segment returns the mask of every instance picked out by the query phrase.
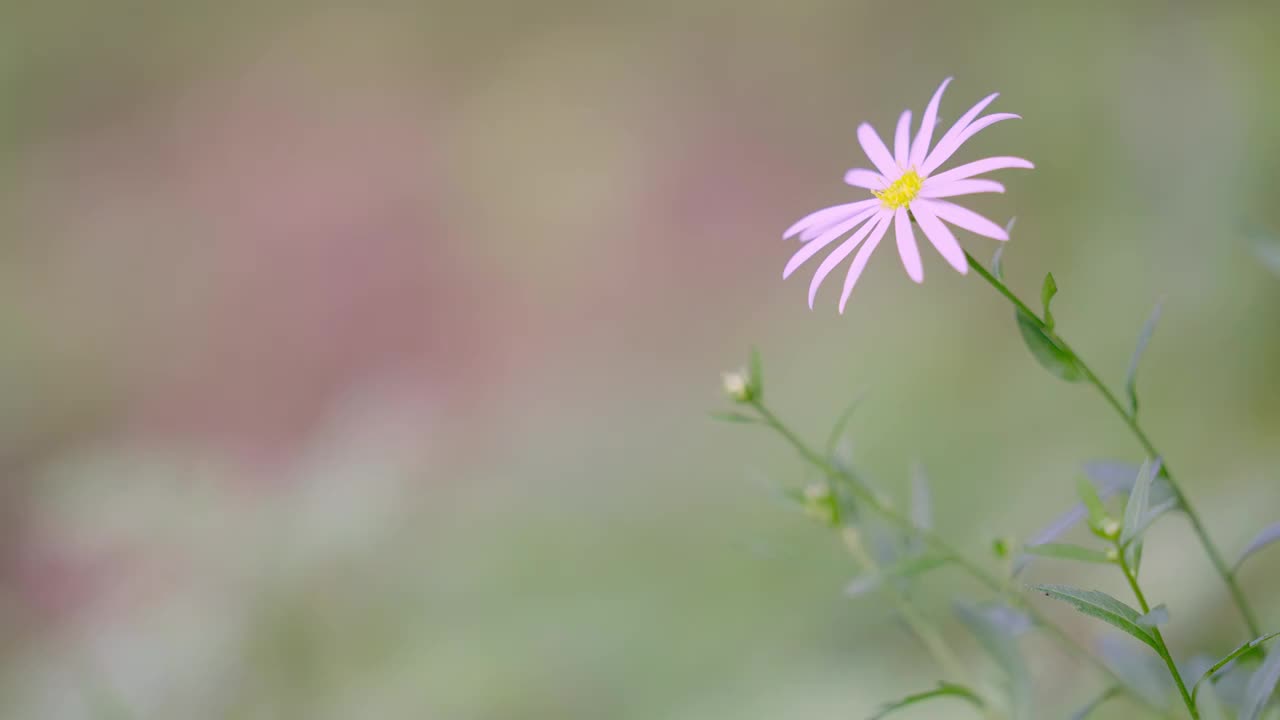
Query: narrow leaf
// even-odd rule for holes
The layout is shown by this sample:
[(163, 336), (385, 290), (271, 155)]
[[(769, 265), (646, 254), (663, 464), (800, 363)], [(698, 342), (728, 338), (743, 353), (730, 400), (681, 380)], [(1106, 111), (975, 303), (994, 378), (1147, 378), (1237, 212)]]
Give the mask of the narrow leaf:
[(1280, 653), (1273, 652), (1267, 656), (1260, 667), (1256, 670), (1246, 686), (1244, 703), (1239, 714), (1240, 720), (1258, 720), (1262, 715), (1280, 680)]
[(1034, 318), (1021, 311), (1015, 311), (1015, 317), (1020, 333), (1026, 345), (1040, 365), (1057, 377), (1068, 382), (1077, 382), (1083, 379), (1083, 375), (1072, 355), (1068, 352), (1050, 335), (1045, 332)]
[(1111, 596), (1099, 591), (1092, 591), (1057, 585), (1037, 585), (1032, 588), (1050, 597), (1070, 604), (1080, 612), (1108, 623), (1143, 642), (1158, 652), (1162, 652), (1160, 646), (1149, 632), (1138, 624), (1139, 612), (1133, 608)]
[(932, 690), (910, 695), (902, 699), (884, 706), (868, 720), (879, 720), (896, 711), (918, 703), (938, 698), (951, 697), (964, 700), (981, 709), (985, 707), (981, 697), (969, 689), (959, 685), (943, 682), (936, 688)]
[(1051, 332), (1056, 325), (1050, 308), (1052, 298), (1057, 294), (1058, 288), (1054, 277), (1051, 272), (1046, 274), (1042, 287), (1041, 294), (1041, 300), (1043, 308), (1044, 323)]
[(1164, 604), (1160, 604), (1138, 618), (1136, 622), (1139, 626), (1147, 628), (1157, 627), (1168, 623), (1170, 618), (1168, 610)]
[(1160, 468), (1160, 459), (1145, 461), (1137, 474), (1133, 489), (1126, 503), (1121, 533), (1119, 541), (1133, 570), (1137, 573), (1141, 552), (1141, 531), (1145, 529), (1143, 523), (1148, 513), (1149, 500), (1152, 483)]
[(734, 411), (719, 411), (709, 413), (711, 419), (722, 422), (746, 424), (754, 424), (761, 423), (759, 419), (753, 416), (743, 413)]
[(1028, 670), (1015, 636), (980, 607), (957, 602), (953, 608), (957, 617), (973, 635), (1009, 680), (1009, 694), (1013, 717), (1019, 720), (1029, 718), (1031, 695), (1031, 682)]
[(1103, 551), (1065, 543), (1045, 543), (1038, 545), (1025, 546), (1024, 551), (1029, 554), (1046, 557), (1072, 560), (1089, 563), (1102, 564), (1112, 564), (1111, 558)]
[(1077, 493), (1086, 510), (1090, 525), (1094, 527), (1101, 527), (1107, 519), (1107, 512), (1102, 500), (1092, 482), (1082, 478), (1077, 484)]
[(830, 457), (835, 454), (837, 445), (854, 413), (867, 394), (863, 391), (857, 393), (851, 401), (847, 404), (830, 431), (825, 446), (826, 455)]
[[(1201, 685), (1210, 680), (1221, 670), (1231, 662), (1259, 647), (1269, 641), (1280, 636), (1280, 631), (1256, 638), (1241, 645), (1216, 662), (1203, 673), (1192, 687), (1191, 695), (1194, 699)], [(1280, 653), (1272, 653), (1269, 657), (1280, 655)]]
[[(1003, 276), (1002, 257), (1004, 249), (1006, 245), (1001, 243), (997, 248), (993, 255), (991, 263), (991, 272), (997, 279), (1004, 280)], [(1011, 219), (1009, 226), (1010, 228), (1014, 222)]]
[(1162, 312), (1163, 300), (1159, 300), (1156, 304), (1151, 314), (1141, 329), (1134, 352), (1131, 357), (1125, 381), (1125, 390), (1128, 398), (1130, 415), (1136, 417), (1138, 410), (1138, 400), (1136, 388), (1136, 375), (1142, 357), (1149, 343)]
[(1276, 522), (1263, 529), (1249, 544), (1242, 552), (1235, 565), (1237, 569), (1250, 556), (1267, 546), (1277, 541), (1280, 541), (1280, 522)]
[(1071, 720), (1084, 720), (1095, 710), (1107, 701), (1122, 694), (1124, 689), (1119, 686), (1110, 686), (1087, 704), (1072, 714)]

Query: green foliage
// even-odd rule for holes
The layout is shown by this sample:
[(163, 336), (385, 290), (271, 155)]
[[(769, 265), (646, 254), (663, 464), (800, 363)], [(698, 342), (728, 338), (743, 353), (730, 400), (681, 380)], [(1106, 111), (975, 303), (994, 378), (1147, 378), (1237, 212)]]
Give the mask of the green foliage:
[[(1280, 632), (1261, 636), (1239, 646), (1216, 662), (1205, 671), (1194, 684), (1191, 690), (1193, 701), (1199, 691), (1202, 684), (1213, 679), (1216, 674), (1230, 663), (1253, 652), (1271, 640), (1280, 636)], [(1280, 654), (1272, 653), (1271, 658)]]
[(1055, 279), (1051, 272), (1046, 274), (1042, 285), (1041, 296), (1044, 323), (1048, 331), (1053, 332), (1055, 325), (1055, 321), (1051, 311), (1051, 304), (1052, 298), (1058, 293), (1058, 287)]
[(1246, 686), (1244, 702), (1239, 715), (1240, 720), (1258, 720), (1262, 715), (1280, 680), (1280, 653), (1272, 652), (1254, 673)]
[(1114, 564), (1113, 560), (1105, 551), (1064, 543), (1044, 543), (1024, 547), (1024, 552), (1033, 555), (1098, 564)]
[(1019, 310), (1014, 313), (1019, 331), (1026, 345), (1039, 364), (1055, 376), (1068, 382), (1080, 382), (1084, 376), (1073, 355), (1063, 347), (1059, 341), (1042, 327), (1038, 320)]
[(1146, 350), (1162, 312), (1162, 302), (1157, 302), (1150, 316), (1141, 330), (1127, 371), (1125, 383), (1125, 390), (1129, 405), (1129, 415), (1136, 418), (1139, 406), (1136, 385), (1136, 375), (1142, 357)]
[(897, 711), (925, 701), (949, 697), (965, 700), (979, 709), (984, 708), (984, 703), (979, 695), (965, 687), (951, 683), (941, 682), (938, 687), (932, 690), (914, 694), (883, 706), (875, 715), (871, 716), (868, 720), (879, 720)]
[(1121, 630), (1151, 647), (1163, 655), (1164, 650), (1148, 630), (1139, 624), (1140, 613), (1136, 609), (1101, 591), (1085, 590), (1059, 585), (1038, 585), (1033, 588), (1052, 598), (1068, 603), (1081, 613), (1101, 620)]
[(1260, 550), (1273, 543), (1280, 540), (1280, 522), (1276, 522), (1266, 527), (1261, 531), (1255, 537), (1241, 553), (1235, 564), (1236, 569), (1249, 557)]

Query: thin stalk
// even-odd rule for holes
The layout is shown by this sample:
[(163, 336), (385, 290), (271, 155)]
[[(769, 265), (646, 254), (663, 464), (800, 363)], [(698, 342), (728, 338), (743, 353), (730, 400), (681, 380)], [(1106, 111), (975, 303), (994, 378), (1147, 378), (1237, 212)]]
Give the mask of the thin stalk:
[[(1150, 628), (1153, 637), (1162, 649), (1161, 656), (1165, 662), (1191, 717), (1195, 720), (1199, 720), (1199, 713), (1194, 700), (1188, 690), (1175, 663), (1159, 628), (1152, 624)], [(1144, 614), (1150, 613), (1151, 609), (1140, 586), (1136, 573), (1126, 559), (1124, 549), (1116, 541), (1114, 544), (1117, 554), (1116, 562), (1122, 571), (1141, 609)]]
[(1056, 342), (1062, 350), (1068, 354), (1085, 379), (1102, 397), (1106, 403), (1121, 419), (1147, 455), (1152, 458), (1160, 458), (1163, 464), (1161, 473), (1165, 478), (1215, 570), (1225, 584), (1249, 631), (1251, 638), (1262, 635), (1261, 627), (1254, 612), (1237, 580), (1233, 571), (1213, 542), (1201, 518), (1174, 477), (1167, 458), (1155, 446), (1138, 422), (1136, 416), (1128, 411), (1112, 391), (1062, 337), (1048, 327), (1041, 318), (1006, 285), (966, 251), (966, 256), (971, 267), (991, 286)]
[[(789, 428), (766, 406), (757, 399), (747, 403), (757, 411), (764, 422), (788, 442), (802, 458), (824, 473), (828, 478), (836, 480), (851, 480), (846, 485), (865, 503), (887, 520), (924, 541), (929, 547), (961, 568), (982, 585), (998, 594), (1003, 594), (1006, 589), (1005, 584), (975, 562), (957, 552), (940, 536), (929, 530), (917, 527), (905, 516), (893, 509), (888, 502), (857, 481), (849, 472), (835, 466), (827, 459), (813, 450)], [(1115, 683), (1122, 684), (1122, 680), (1114, 671), (1083, 648), (1064, 631), (1055, 625), (1035, 607), (1025, 602), (1021, 605), (1038, 627), (1042, 628), (1069, 654), (1078, 660), (1094, 667)]]

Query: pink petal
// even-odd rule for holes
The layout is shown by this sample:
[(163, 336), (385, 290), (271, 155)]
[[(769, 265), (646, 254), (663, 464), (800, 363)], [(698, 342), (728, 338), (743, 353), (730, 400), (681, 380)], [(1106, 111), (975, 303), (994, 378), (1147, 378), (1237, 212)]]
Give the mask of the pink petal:
[(882, 190), (890, 184), (888, 180), (878, 173), (870, 170), (858, 168), (854, 168), (846, 172), (844, 181), (851, 186), (875, 190)]
[(931, 177), (923, 183), (919, 195), (923, 198), (937, 198), (957, 196), (979, 193), (1005, 193), (1005, 187), (1000, 183), (995, 181), (982, 179), (959, 180), (948, 183), (935, 183)]
[[(993, 93), (977, 103), (959, 118), (943, 136), (933, 150), (919, 167), (919, 173), (924, 174), (939, 166), (945, 157), (949, 157), (960, 145), (959, 138), (965, 129), (983, 109), (998, 97), (998, 93)], [(943, 158), (939, 160), (939, 155), (945, 153)]]
[[(884, 218), (888, 217), (888, 210), (879, 210), (871, 222), (864, 225), (839, 247), (831, 252), (818, 268), (818, 272), (814, 273), (812, 281), (809, 281), (809, 309), (813, 311), (813, 299), (818, 296), (818, 288), (837, 265), (842, 263), (870, 231), (881, 228), (884, 223)], [(861, 252), (857, 255), (861, 258)]]
[(923, 279), (923, 269), (919, 252), (906, 208), (899, 207), (895, 215), (895, 232), (898, 251), (904, 267), (909, 277), (916, 283), (921, 283)]
[(903, 172), (896, 165), (886, 146), (869, 123), (862, 123), (857, 130), (857, 136), (860, 144), (867, 156), (881, 173), (887, 177), (895, 179)]
[(929, 211), (941, 219), (977, 234), (997, 240), (1005, 241), (1009, 239), (1008, 233), (1002, 227), (971, 210), (944, 200), (924, 200), (911, 203), (913, 211), (921, 201)]
[(910, 142), (910, 123), (912, 114), (910, 110), (906, 110), (901, 115), (895, 132), (894, 151), (894, 159), (899, 168), (907, 168), (909, 164)]
[(853, 289), (866, 266), (870, 257), (884, 236), (894, 215), (886, 211), (878, 219), (877, 225), (855, 257), (847, 274), (839, 304), (839, 312), (842, 314)]
[(912, 203), (911, 210), (923, 232), (933, 245), (950, 265), (962, 274), (966, 274), (969, 267), (963, 250), (951, 232), (929, 209), (927, 205), (928, 201), (923, 204), (917, 201)]
[(838, 224), (852, 218), (856, 214), (865, 210), (876, 207), (880, 204), (877, 198), (870, 199), (853, 203), (850, 211), (838, 216), (834, 216), (823, 222), (814, 224), (802, 231), (799, 236), (800, 242), (808, 242), (824, 233)]
[(979, 119), (969, 124), (955, 139), (952, 147), (943, 154), (943, 143), (939, 142), (939, 145), (924, 164), (922, 171), (926, 173), (931, 172), (944, 162), (969, 139), (985, 128), (998, 122), (1010, 119), (1021, 119), (1020, 115), (1009, 113), (996, 113)]
[(927, 155), (937, 118), (938, 109), (943, 92), (953, 78), (948, 77), (940, 85), (931, 99), (922, 118), (922, 123), (915, 140), (911, 145), (910, 152), (910, 165), (921, 166)]
[(858, 212), (863, 207), (868, 207), (871, 201), (864, 201), (842, 204), (821, 209), (813, 212), (805, 216), (788, 228), (783, 234), (783, 239), (790, 237), (803, 230), (815, 224), (824, 223), (828, 224)]
[(1002, 156), (982, 159), (952, 169), (929, 178), (933, 182), (944, 183), (968, 178), (972, 176), (999, 169), (1014, 168), (1033, 169), (1034, 165), (1029, 161), (1021, 158)]
[(787, 278), (801, 265), (838, 238), (856, 227), (877, 212), (878, 208), (870, 208), (834, 226), (812, 241), (805, 245), (793, 255), (784, 269), (783, 279)]

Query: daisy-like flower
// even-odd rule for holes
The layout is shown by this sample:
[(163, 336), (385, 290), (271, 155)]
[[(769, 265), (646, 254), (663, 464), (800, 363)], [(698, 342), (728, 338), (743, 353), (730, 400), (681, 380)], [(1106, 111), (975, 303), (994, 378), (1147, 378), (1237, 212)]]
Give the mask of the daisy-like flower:
[(784, 239), (798, 234), (803, 244), (784, 268), (784, 278), (839, 239), (848, 235), (820, 264), (809, 286), (809, 305), (812, 309), (818, 287), (835, 268), (857, 249), (846, 276), (839, 307), (841, 314), (872, 253), (893, 225), (899, 256), (909, 277), (919, 284), (923, 279), (923, 269), (912, 226), (912, 217), (943, 258), (962, 275), (969, 271), (965, 254), (947, 223), (996, 240), (1008, 240), (1008, 233), (993, 221), (942, 198), (989, 192), (1004, 193), (1001, 183), (974, 177), (1004, 168), (1033, 168), (1033, 163), (1018, 157), (989, 157), (940, 172), (936, 172), (970, 137), (996, 122), (1021, 117), (1007, 112), (977, 117), (999, 94), (990, 94), (959, 118), (930, 151), (941, 97), (951, 78), (946, 78), (937, 89), (927, 107), (915, 137), (911, 138), (911, 110), (904, 111), (897, 122), (892, 154), (869, 123), (858, 126), (857, 139), (875, 169), (851, 168), (843, 178), (848, 185), (871, 191), (872, 198), (826, 208), (807, 215), (784, 232)]

